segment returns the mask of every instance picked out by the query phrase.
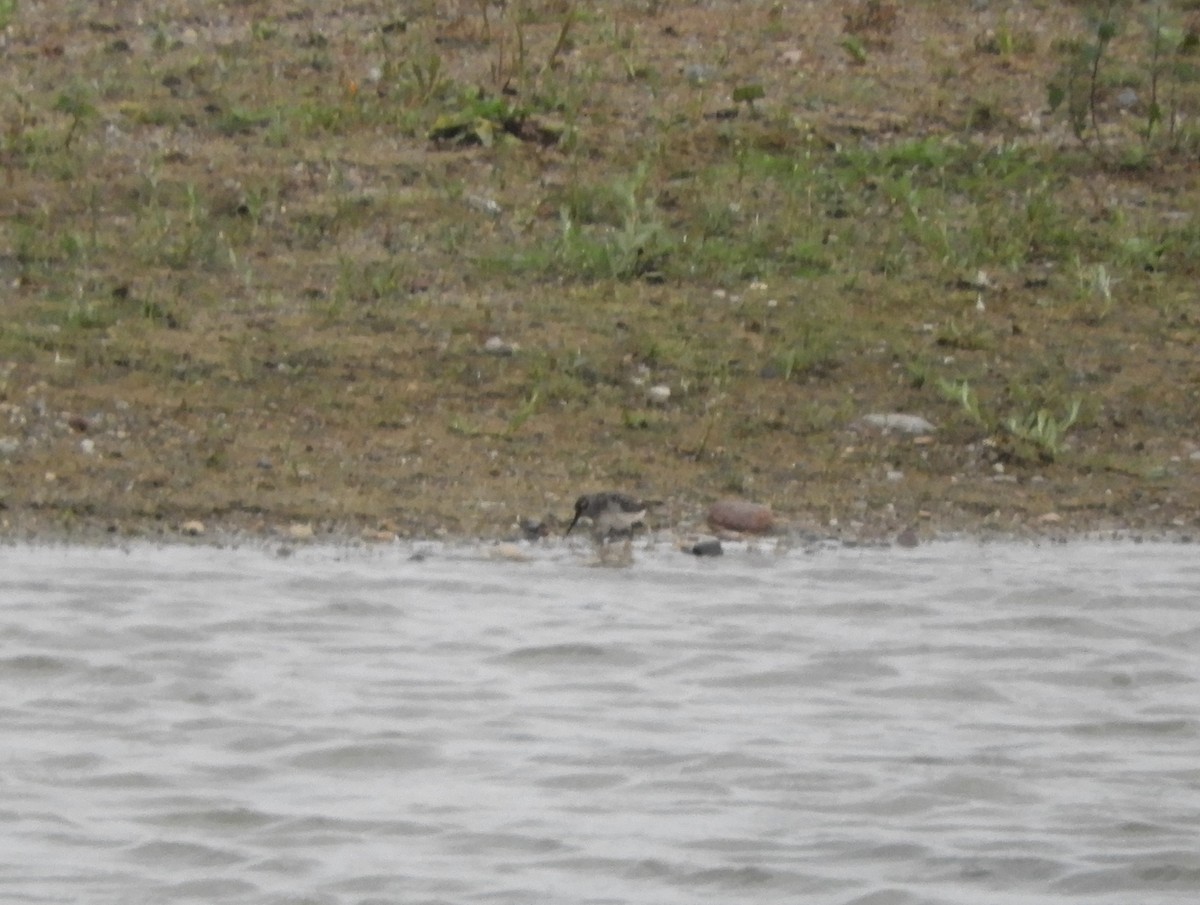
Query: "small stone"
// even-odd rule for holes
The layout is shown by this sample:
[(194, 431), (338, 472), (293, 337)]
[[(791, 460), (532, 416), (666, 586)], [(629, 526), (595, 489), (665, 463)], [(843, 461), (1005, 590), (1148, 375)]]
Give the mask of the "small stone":
[(469, 206), (489, 216), (496, 217), (502, 213), (502, 207), (493, 199), (476, 195), (469, 195), (466, 200)]
[(894, 431), (910, 434), (926, 434), (934, 432), (937, 428), (931, 422), (919, 416), (900, 413), (873, 413), (864, 416), (853, 423), (851, 427), (867, 427), (885, 431)]
[(511, 543), (502, 543), (491, 549), (489, 554), (491, 558), (515, 562), (526, 562), (530, 561), (529, 555), (516, 545)]
[(1061, 515), (1055, 512), (1050, 512), (1044, 514), (1037, 519), (1038, 523), (1053, 524), (1061, 522), (1062, 518)]
[(287, 531), (289, 537), (295, 540), (307, 540), (313, 538), (315, 532), (312, 523), (300, 523), (296, 522), (289, 525)]
[(907, 548), (913, 548), (919, 545), (918, 535), (913, 527), (908, 527), (903, 530), (897, 535), (896, 542), (899, 546)]
[(200, 536), (206, 533), (206, 528), (203, 522), (198, 520), (190, 520), (181, 524), (179, 530), (184, 534), (190, 536)]
[(671, 394), (671, 390), (669, 386), (660, 384), (649, 387), (646, 392), (647, 400), (651, 403), (657, 405), (664, 405), (669, 401)]
[(716, 502), (708, 509), (707, 520), (712, 527), (747, 533), (765, 533), (774, 526), (774, 516), (769, 506), (742, 500), (730, 499)]
[(514, 354), (518, 347), (514, 344), (510, 344), (498, 336), (491, 336), (484, 342), (483, 351), (488, 354), (500, 356), (508, 356)]
[(95, 451), (95, 441), (89, 438), (80, 441), (80, 448), (83, 453), (87, 455), (92, 455)]
[(21, 442), (17, 437), (0, 437), (0, 455), (9, 456), (17, 452), (20, 447)]
[(396, 532), (383, 529), (364, 529), (360, 536), (364, 541), (384, 543), (395, 541), (397, 537)]
[(690, 547), (689, 552), (698, 557), (714, 557), (723, 555), (723, 548), (719, 539), (713, 538), (708, 538), (696, 542)]

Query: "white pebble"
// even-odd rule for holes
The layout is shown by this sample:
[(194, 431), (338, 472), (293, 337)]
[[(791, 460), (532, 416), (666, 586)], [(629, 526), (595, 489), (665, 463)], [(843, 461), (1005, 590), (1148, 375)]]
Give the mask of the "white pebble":
[(646, 394), (648, 401), (657, 405), (664, 405), (669, 401), (671, 394), (670, 386), (659, 384), (648, 388)]

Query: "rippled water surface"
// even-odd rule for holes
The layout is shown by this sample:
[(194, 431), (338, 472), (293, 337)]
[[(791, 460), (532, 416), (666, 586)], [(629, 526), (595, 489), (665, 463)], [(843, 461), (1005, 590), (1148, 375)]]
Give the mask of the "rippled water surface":
[(1145, 903), (1200, 901), (1200, 563), (1195, 546), (1079, 543), (1062, 546), (944, 544), (913, 550), (829, 550), (812, 554), (734, 549), (719, 559), (695, 560), (665, 548), (638, 551), (632, 568), (595, 568), (584, 546), (533, 551), (529, 562), (493, 559), (477, 548), (307, 549), (285, 559), (266, 550), (13, 548), (0, 549), (0, 902), (533, 903)]

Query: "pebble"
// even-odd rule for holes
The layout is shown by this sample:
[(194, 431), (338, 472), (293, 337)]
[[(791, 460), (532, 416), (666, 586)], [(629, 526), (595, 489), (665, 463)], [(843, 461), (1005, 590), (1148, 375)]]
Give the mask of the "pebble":
[(887, 431), (894, 431), (910, 434), (927, 434), (935, 431), (937, 427), (923, 417), (902, 413), (874, 413), (863, 416), (851, 426), (869, 427)]
[(361, 534), (362, 539), (369, 542), (385, 543), (395, 541), (397, 538), (395, 531), (380, 529), (364, 529)]
[(0, 437), (0, 455), (7, 456), (11, 455), (18, 451), (21, 445), (21, 441), (17, 438), (7, 437)]
[(184, 534), (190, 536), (200, 536), (206, 533), (206, 526), (202, 521), (196, 520), (190, 520), (181, 524), (179, 530)]
[(646, 392), (647, 399), (650, 403), (658, 405), (664, 405), (669, 401), (671, 394), (670, 386), (660, 384), (649, 387)]
[(481, 196), (473, 195), (469, 195), (466, 200), (468, 205), (477, 210), (489, 216), (496, 217), (502, 213), (502, 207), (493, 199)]
[(707, 511), (707, 521), (713, 527), (748, 533), (765, 533), (774, 526), (774, 516), (769, 506), (742, 500), (730, 499), (716, 502)]
[(302, 523), (296, 522), (289, 525), (287, 531), (289, 537), (296, 540), (307, 540), (313, 538), (315, 533), (312, 523)]
[(509, 543), (501, 543), (494, 547), (489, 552), (489, 556), (493, 559), (503, 560), (513, 562), (529, 562), (531, 557), (515, 544)]
[(689, 548), (688, 552), (699, 557), (714, 557), (723, 555), (723, 548), (719, 539), (713, 538), (707, 538), (696, 542)]
[(501, 356), (508, 356), (514, 354), (518, 347), (516, 344), (510, 344), (498, 336), (491, 336), (485, 342), (483, 346), (484, 353)]

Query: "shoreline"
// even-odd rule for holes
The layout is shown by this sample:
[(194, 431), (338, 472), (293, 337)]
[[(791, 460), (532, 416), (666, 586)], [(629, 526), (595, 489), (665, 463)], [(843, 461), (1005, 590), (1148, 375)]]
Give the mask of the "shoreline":
[[(548, 531), (538, 534), (515, 522), (507, 529), (462, 533), (435, 529), (424, 532), (400, 532), (368, 523), (291, 521), (269, 521), (265, 518), (227, 519), (188, 519), (173, 523), (155, 522), (129, 523), (101, 519), (81, 521), (70, 528), (51, 525), (44, 520), (24, 518), (15, 523), (9, 518), (0, 519), (0, 544), (7, 546), (56, 546), (110, 548), (128, 544), (234, 547), (245, 545), (279, 546), (280, 553), (330, 546), (363, 549), (384, 549), (401, 545), (440, 544), (494, 549), (502, 547), (525, 550), (558, 545), (583, 547), (589, 545), (564, 536), (565, 522), (544, 526)], [(877, 523), (818, 528), (803, 522), (780, 517), (775, 529), (758, 534), (715, 529), (705, 523), (702, 513), (670, 526), (657, 523), (648, 531), (637, 531), (633, 542), (672, 547), (688, 555), (690, 546), (700, 540), (717, 539), (723, 542), (811, 552), (827, 548), (910, 549), (949, 543), (1067, 544), (1085, 542), (1193, 544), (1200, 541), (1200, 534), (1181, 525), (1101, 523), (1065, 525), (1060, 522), (1016, 525), (977, 524), (938, 529), (928, 524), (899, 528)]]

